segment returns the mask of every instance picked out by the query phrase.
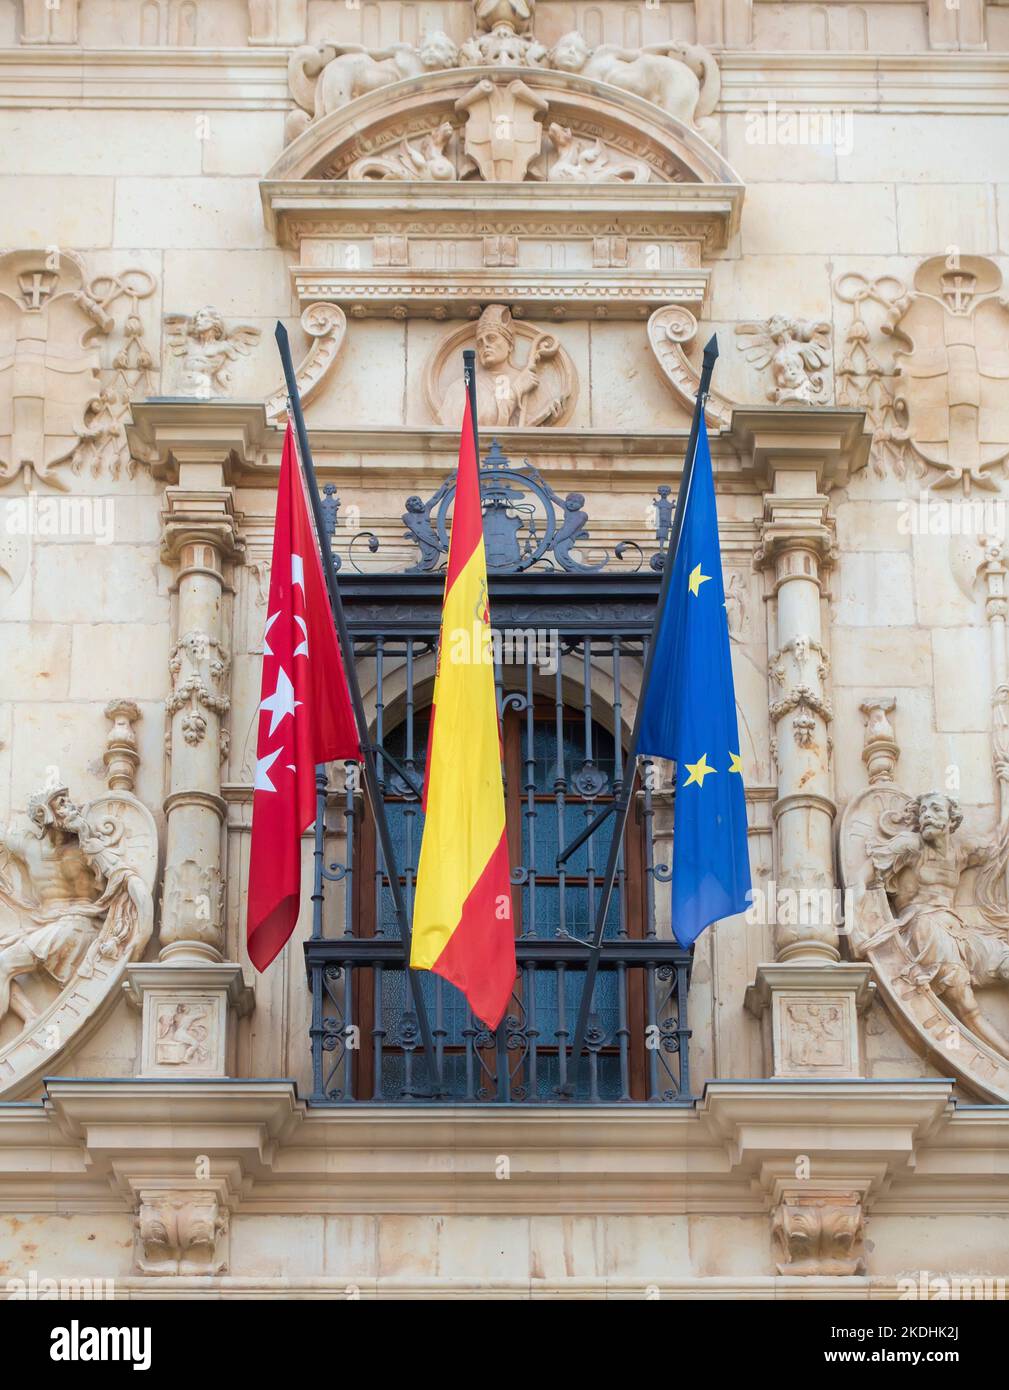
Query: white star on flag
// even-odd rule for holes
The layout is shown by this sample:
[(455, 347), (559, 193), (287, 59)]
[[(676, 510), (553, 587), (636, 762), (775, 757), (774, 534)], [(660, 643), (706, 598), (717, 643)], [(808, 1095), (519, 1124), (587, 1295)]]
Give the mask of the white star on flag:
[(292, 573), (292, 586), (300, 586), (304, 595), (305, 591), (304, 570), (303, 557), (296, 553), (292, 553), (291, 559)]
[(294, 687), (282, 666), (278, 666), (277, 684), (274, 694), (261, 701), (260, 710), (268, 710), (271, 715), (269, 734), (271, 737), (285, 716), (294, 714), (295, 708), (303, 702), (295, 699)]
[(274, 654), (268, 640), (270, 629), (280, 616), (280, 610), (268, 617), (264, 630), (264, 655), (269, 656), (273, 656)]
[(254, 782), (254, 790), (275, 792), (276, 788), (270, 780), (268, 774), (270, 769), (283, 750), (282, 747), (257, 759)]

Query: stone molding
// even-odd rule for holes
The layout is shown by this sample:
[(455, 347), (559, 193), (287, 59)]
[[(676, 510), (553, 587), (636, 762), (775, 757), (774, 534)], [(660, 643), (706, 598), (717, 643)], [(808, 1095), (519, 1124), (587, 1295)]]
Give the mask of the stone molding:
[[(697, 1106), (671, 1110), (628, 1107), (502, 1111), (493, 1107), (309, 1109), (286, 1081), (85, 1079), (50, 1079), (43, 1100), (0, 1109), (0, 1211), (133, 1210), (136, 1191), (155, 1177), (169, 1188), (192, 1176), (193, 1153), (206, 1155), (215, 1178), (227, 1181), (232, 1209), (251, 1212), (444, 1212), (448, 1201), (457, 1214), (661, 1213), (692, 1212), (768, 1214), (797, 1183), (796, 1154), (808, 1158), (813, 1186), (861, 1193), (868, 1212), (1009, 1212), (1009, 1111), (954, 1106), (950, 1080), (879, 1081), (763, 1080), (709, 1083)], [(502, 1152), (512, 1157), (512, 1180), (504, 1184), (495, 1177), (494, 1158)]]
[[(0, 49), (0, 106), (8, 107), (169, 109), (198, 111), (243, 110), (288, 112), (290, 105), (287, 71), (288, 49), (243, 48), (225, 49), (88, 49), (45, 46)], [(824, 102), (860, 113), (939, 111), (944, 114), (1009, 114), (1006, 74), (1009, 69), (1009, 53), (967, 51), (876, 54), (871, 52), (774, 52), (720, 50), (717, 57), (721, 76), (720, 113), (745, 113), (770, 98), (790, 105), (821, 106)], [(830, 83), (825, 96), (824, 76)]]

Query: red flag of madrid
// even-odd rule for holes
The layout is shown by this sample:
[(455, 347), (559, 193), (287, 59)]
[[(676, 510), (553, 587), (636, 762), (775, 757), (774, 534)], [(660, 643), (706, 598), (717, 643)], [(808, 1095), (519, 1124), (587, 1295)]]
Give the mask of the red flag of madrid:
[(360, 759), (360, 750), (346, 677), (334, 626), (316, 541), (309, 520), (292, 431), (288, 423), (281, 465), (264, 648), (254, 791), (247, 926), (248, 953), (259, 972), (272, 962), (294, 931), (300, 904), (301, 836), (316, 819), (315, 764), (335, 759)]

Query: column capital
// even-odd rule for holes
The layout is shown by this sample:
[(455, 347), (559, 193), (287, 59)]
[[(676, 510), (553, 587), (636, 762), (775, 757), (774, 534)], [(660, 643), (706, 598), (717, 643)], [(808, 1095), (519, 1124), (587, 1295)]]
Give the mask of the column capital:
[(158, 399), (134, 403), (132, 409), (133, 423), (127, 426), (127, 433), (134, 456), (146, 459), (155, 478), (196, 488), (230, 483), (244, 471), (255, 466), (263, 449), (267, 428), (264, 404), (186, 398), (182, 399)]
[(865, 413), (860, 410), (820, 407), (737, 408), (733, 411), (729, 435), (742, 457), (751, 460), (754, 482), (766, 492), (783, 497), (824, 493), (835, 487), (844, 487), (852, 474), (865, 467), (872, 438), (865, 428)]
[(239, 517), (234, 508), (234, 490), (229, 485), (204, 488), (170, 486), (165, 489), (162, 516), (163, 527), (161, 552), (163, 560), (184, 570), (205, 570), (221, 581), (222, 577), (222, 562), (239, 560), (244, 556), (245, 543), (239, 529)]

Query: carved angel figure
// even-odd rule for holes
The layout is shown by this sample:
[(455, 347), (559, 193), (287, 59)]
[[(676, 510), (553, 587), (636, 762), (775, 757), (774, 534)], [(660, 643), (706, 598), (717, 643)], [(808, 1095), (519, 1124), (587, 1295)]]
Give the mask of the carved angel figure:
[(576, 30), (563, 35), (548, 56), (548, 66), (614, 86), (653, 103), (674, 117), (700, 130), (709, 140), (716, 136), (715, 124), (704, 121), (714, 109), (720, 93), (720, 75), (712, 54), (701, 46), (669, 41), (633, 50), (606, 43), (592, 50), (582, 35)]
[[(0, 937), (0, 1022), (11, 1010), (28, 1025), (39, 1016), (15, 978), (41, 972), (62, 988), (76, 975), (90, 976), (99, 961), (141, 956), (153, 930), (152, 864), (145, 865), (144, 829), (138, 837), (132, 825), (110, 812), (131, 805), (143, 810), (130, 796), (104, 797), (84, 809), (74, 803), (65, 787), (52, 787), (31, 797), (28, 806), (29, 828), (22, 832), (12, 828), (0, 834), (0, 904), (14, 913), (18, 926)], [(21, 883), (17, 887), (7, 871), (13, 867)], [(151, 828), (156, 863), (156, 838)]]
[[(904, 973), (911, 986), (929, 986), (972, 1032), (1009, 1059), (1009, 1041), (981, 1012), (974, 990), (991, 984), (1009, 984), (1009, 942), (1004, 931), (989, 920), (984, 926), (969, 923), (955, 899), (961, 877), (968, 868), (977, 868), (982, 879), (1003, 871), (1005, 864), (1004, 844), (953, 839), (963, 819), (957, 802), (945, 794), (933, 791), (908, 801), (903, 811), (883, 813), (879, 823), (881, 838), (865, 840), (867, 859), (863, 880), (864, 889), (880, 883), (892, 901), (896, 916), (876, 937), (897, 933), (903, 942), (908, 961)], [(861, 954), (871, 949), (876, 938), (858, 943)]]
[(748, 361), (761, 370), (770, 366), (773, 384), (766, 397), (776, 404), (792, 401), (804, 404), (822, 403), (826, 398), (826, 385), (824, 371), (830, 360), (830, 323), (796, 319), (783, 315), (775, 315), (765, 321), (737, 325), (736, 334), (755, 339), (743, 348)]
[(169, 346), (175, 355), (182, 358), (183, 387), (201, 400), (226, 395), (231, 384), (231, 366), (239, 356), (247, 356), (260, 340), (260, 329), (245, 325), (228, 330), (221, 314), (211, 306), (205, 306), (192, 316), (168, 314), (165, 318)]
[(299, 108), (287, 118), (287, 139), (294, 139), (314, 120), (318, 120), (359, 97), (399, 81), (430, 72), (456, 67), (460, 52), (453, 40), (441, 30), (424, 33), (416, 46), (406, 43), (394, 43), (385, 48), (372, 50), (357, 44), (302, 45), (293, 52), (288, 65), (289, 90)]

